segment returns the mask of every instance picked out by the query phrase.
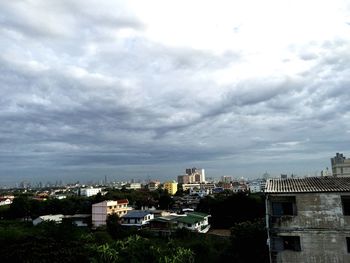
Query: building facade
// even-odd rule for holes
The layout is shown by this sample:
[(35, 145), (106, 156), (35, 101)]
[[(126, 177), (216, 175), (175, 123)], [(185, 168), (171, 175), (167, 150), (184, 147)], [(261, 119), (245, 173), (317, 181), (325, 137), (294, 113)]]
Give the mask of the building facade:
[(147, 225), (148, 225), (149, 221), (153, 219), (154, 219), (154, 215), (149, 211), (145, 210), (132, 210), (122, 217), (121, 218), (121, 224), (124, 226), (131, 226), (139, 228), (141, 228)]
[(112, 200), (105, 201), (98, 203), (92, 205), (92, 223), (93, 227), (98, 227), (106, 224), (107, 217), (112, 214), (116, 214), (120, 217), (128, 213), (127, 212), (132, 209), (128, 207), (128, 203), (129, 203), (127, 199), (123, 199), (123, 200), (112, 201)]
[(272, 179), (267, 180), (265, 192), (266, 196), (266, 220), (268, 235), (268, 241), (271, 263), (280, 262), (308, 262), (306, 263), (350, 262), (350, 178), (322, 177), (310, 177), (308, 178)]
[(208, 219), (210, 215), (202, 213), (196, 212), (191, 212), (182, 215), (174, 214), (168, 216), (158, 217), (150, 221), (150, 231), (163, 232), (170, 234), (178, 229), (186, 229), (195, 232), (202, 233), (206, 233), (210, 230), (210, 225)]
[(177, 191), (177, 183), (175, 182), (168, 182), (164, 183), (164, 188), (170, 195), (174, 195)]
[(331, 159), (332, 170), (333, 176), (341, 177), (345, 176), (349, 176), (350, 178), (350, 159), (346, 158), (343, 154), (339, 153), (336, 153), (336, 156), (332, 158)]
[(92, 188), (84, 188), (80, 189), (80, 195), (83, 196), (90, 197), (102, 192), (102, 189), (100, 188), (94, 188), (90, 187)]

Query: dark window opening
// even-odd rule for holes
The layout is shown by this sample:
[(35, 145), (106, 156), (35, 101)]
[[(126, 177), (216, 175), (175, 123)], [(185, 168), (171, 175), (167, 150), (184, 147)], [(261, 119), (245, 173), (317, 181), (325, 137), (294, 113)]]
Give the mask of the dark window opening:
[(350, 196), (345, 196), (341, 197), (341, 198), (343, 210), (343, 214), (346, 215), (350, 215)]
[(280, 251), (286, 250), (297, 251), (301, 251), (300, 238), (299, 236), (280, 236), (278, 237), (274, 237), (272, 240), (272, 250), (277, 252)]
[(284, 250), (301, 251), (300, 242), (300, 237), (298, 236), (286, 236), (282, 238), (284, 239), (283, 240)]
[(347, 251), (349, 254), (350, 252), (350, 237), (346, 237)]
[(283, 197), (285, 198), (280, 198), (273, 200), (272, 198), (272, 215), (275, 216), (281, 216), (288, 215), (292, 216), (296, 215), (296, 204), (295, 197)]

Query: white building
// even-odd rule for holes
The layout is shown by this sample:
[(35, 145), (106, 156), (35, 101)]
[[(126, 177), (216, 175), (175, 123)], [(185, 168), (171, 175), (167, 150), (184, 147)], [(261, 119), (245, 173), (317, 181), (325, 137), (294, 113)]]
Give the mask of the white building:
[(262, 192), (261, 183), (262, 182), (250, 182), (248, 186), (251, 193), (255, 193)]
[(98, 227), (106, 224), (107, 217), (112, 214), (116, 214), (120, 217), (121, 217), (127, 213), (127, 212), (132, 209), (128, 207), (128, 203), (129, 203), (127, 199), (123, 199), (123, 200), (112, 201), (112, 200), (100, 202), (92, 205), (92, 223), (93, 227)]
[(62, 214), (58, 214), (54, 215), (46, 215), (40, 216), (32, 221), (33, 225), (35, 225), (35, 226), (43, 222), (44, 221), (52, 221), (56, 223), (61, 223), (63, 218), (64, 218), (64, 215)]
[(80, 189), (80, 195), (83, 196), (90, 197), (102, 192), (102, 189), (100, 188), (84, 188)]
[(9, 205), (12, 203), (12, 200), (8, 198), (0, 198), (0, 206)]
[(146, 210), (132, 210), (128, 212), (128, 213), (121, 217), (121, 224), (124, 226), (131, 226), (142, 227), (148, 224), (150, 220), (154, 219), (154, 215), (150, 212)]
[(141, 187), (141, 183), (129, 183), (125, 185), (125, 188), (129, 190), (134, 190), (141, 189), (142, 185)]

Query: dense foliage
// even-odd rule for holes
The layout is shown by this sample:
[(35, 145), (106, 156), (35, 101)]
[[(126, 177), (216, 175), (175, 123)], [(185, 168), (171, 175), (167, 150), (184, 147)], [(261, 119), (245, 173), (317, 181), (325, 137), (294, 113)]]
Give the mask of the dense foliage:
[(168, 262), (178, 263), (183, 262), (194, 262), (194, 253), (189, 249), (176, 245), (172, 242), (158, 242), (136, 235), (128, 237), (122, 240), (113, 240), (108, 233), (101, 231), (91, 232), (87, 229), (83, 229), (67, 224), (56, 224), (52, 222), (41, 223), (39, 226), (31, 226), (30, 224), (5, 221), (0, 221), (0, 253), (2, 262)]
[(222, 193), (214, 197), (208, 196), (201, 200), (198, 206), (198, 210), (206, 213), (211, 214), (210, 224), (215, 228), (229, 228), (233, 226), (237, 223), (248, 221), (252, 221), (257, 219), (264, 218), (265, 214), (265, 209), (264, 196), (256, 194), (252, 194), (238, 193), (239, 194), (231, 193)]
[(27, 195), (19, 195), (10, 206), (2, 207), (0, 211), (0, 252), (1, 262), (165, 262), (239, 262), (268, 262), (267, 258), (266, 233), (264, 223), (264, 201), (261, 195), (252, 195), (225, 193), (202, 199), (198, 207), (199, 210), (211, 214), (211, 225), (215, 228), (231, 229), (231, 238), (222, 237), (206, 234), (191, 233), (183, 228), (170, 237), (156, 237), (149, 231), (130, 228), (124, 228), (120, 225), (118, 216), (113, 215), (108, 218), (106, 227), (95, 230), (75, 227), (68, 221), (58, 224), (47, 222), (34, 226), (29, 222), (19, 221), (20, 218), (32, 218), (45, 214), (58, 214), (91, 213), (91, 204), (107, 199), (127, 199), (136, 206), (155, 205), (164, 208), (171, 206), (173, 200), (165, 191), (131, 191), (125, 190), (112, 190), (105, 196), (98, 195), (90, 198), (76, 197), (70, 197), (64, 200), (50, 199), (43, 201), (36, 200)]

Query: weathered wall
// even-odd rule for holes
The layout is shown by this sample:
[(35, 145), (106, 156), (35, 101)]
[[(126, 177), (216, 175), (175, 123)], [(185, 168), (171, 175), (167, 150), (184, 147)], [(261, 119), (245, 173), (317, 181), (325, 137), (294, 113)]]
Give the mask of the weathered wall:
[(350, 216), (344, 216), (342, 208), (341, 196), (350, 194), (342, 193), (307, 193), (301, 194), (288, 195), (296, 197), (297, 215), (281, 217), (277, 222), (270, 225), (270, 233), (272, 238), (274, 235), (283, 236), (300, 236), (301, 251), (295, 251), (285, 250), (277, 253), (276, 262), (288, 262), (327, 263), (343, 263), (350, 262), (350, 255), (347, 251), (346, 237), (350, 237)]
[[(292, 235), (300, 236), (301, 248), (300, 252), (286, 250), (278, 253), (277, 258), (277, 262), (290, 263), (345, 263), (350, 262), (350, 255), (347, 251), (346, 240), (346, 236), (350, 237), (350, 232), (344, 233), (337, 231), (295, 231)], [(288, 233), (280, 233), (280, 235), (291, 235)]]
[(304, 228), (341, 229), (345, 228), (350, 230), (350, 216), (344, 216), (342, 210), (341, 195), (350, 195), (348, 194), (326, 193), (309, 193), (305, 194), (295, 194), (296, 198), (297, 216), (289, 216), (281, 217), (278, 223), (271, 225), (274, 227), (291, 229), (292, 228), (297, 229), (301, 227)]

